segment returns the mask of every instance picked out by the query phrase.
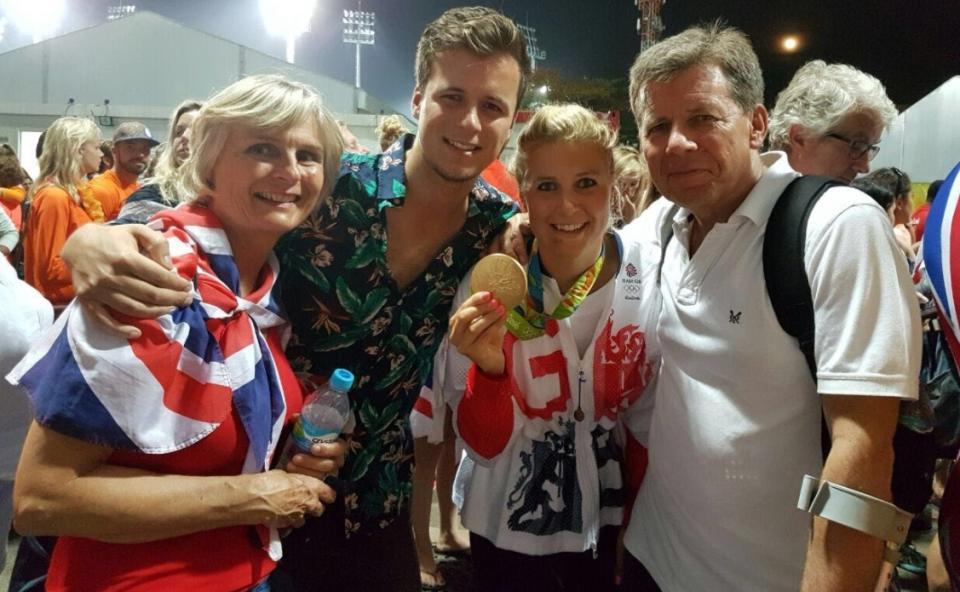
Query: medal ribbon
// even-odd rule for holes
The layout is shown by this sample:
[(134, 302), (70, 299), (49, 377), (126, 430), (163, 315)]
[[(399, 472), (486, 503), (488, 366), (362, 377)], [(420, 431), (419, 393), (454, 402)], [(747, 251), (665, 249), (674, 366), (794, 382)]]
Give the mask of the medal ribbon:
[(585, 271), (562, 297), (551, 314), (543, 313), (543, 290), (542, 269), (538, 251), (534, 254), (530, 261), (527, 272), (528, 290), (526, 301), (509, 312), (506, 323), (507, 329), (519, 340), (531, 340), (544, 334), (547, 319), (559, 320), (571, 316), (590, 292), (598, 277), (604, 261), (604, 247), (592, 266)]

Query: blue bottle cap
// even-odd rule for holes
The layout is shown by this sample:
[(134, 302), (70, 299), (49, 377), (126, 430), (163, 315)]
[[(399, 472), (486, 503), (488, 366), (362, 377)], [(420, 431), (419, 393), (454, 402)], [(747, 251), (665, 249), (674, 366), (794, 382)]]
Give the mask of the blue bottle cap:
[(346, 369), (339, 368), (334, 370), (334, 371), (329, 381), (330, 388), (343, 392), (347, 392), (352, 386), (354, 382), (354, 375)]

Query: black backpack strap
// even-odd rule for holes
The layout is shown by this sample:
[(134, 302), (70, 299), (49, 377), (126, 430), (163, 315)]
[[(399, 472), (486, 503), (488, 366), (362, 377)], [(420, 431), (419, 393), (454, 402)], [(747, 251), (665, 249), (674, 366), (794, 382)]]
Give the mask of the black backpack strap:
[[(804, 356), (813, 380), (817, 381), (815, 350), (815, 321), (811, 290), (805, 268), (804, 259), (807, 221), (814, 206), (826, 190), (841, 183), (831, 178), (815, 176), (802, 176), (791, 182), (779, 197), (768, 220), (763, 243), (763, 268), (766, 288), (779, 323), (785, 332), (797, 339), (799, 348)], [(821, 445), (822, 457), (825, 462), (831, 448), (832, 441), (825, 417), (821, 415)]]
[(815, 333), (814, 312), (811, 291), (804, 263), (806, 232), (808, 218), (815, 204), (827, 189), (843, 184), (833, 178), (814, 176), (802, 176), (791, 182), (779, 197), (767, 223), (763, 244), (763, 268), (766, 287), (779, 323), (785, 332), (796, 338), (813, 377), (816, 382), (816, 365), (814, 349)]

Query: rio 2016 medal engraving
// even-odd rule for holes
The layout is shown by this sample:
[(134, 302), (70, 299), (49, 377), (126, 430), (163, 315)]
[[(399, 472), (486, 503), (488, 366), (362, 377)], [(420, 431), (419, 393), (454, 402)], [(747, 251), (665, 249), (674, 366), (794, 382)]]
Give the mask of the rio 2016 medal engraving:
[(492, 254), (482, 258), (476, 265), (471, 276), (470, 288), (472, 293), (483, 291), (490, 291), (498, 301), (499, 300), (508, 311), (513, 309), (521, 303), (526, 295), (527, 287), (526, 273), (522, 266), (513, 258), (504, 254)]

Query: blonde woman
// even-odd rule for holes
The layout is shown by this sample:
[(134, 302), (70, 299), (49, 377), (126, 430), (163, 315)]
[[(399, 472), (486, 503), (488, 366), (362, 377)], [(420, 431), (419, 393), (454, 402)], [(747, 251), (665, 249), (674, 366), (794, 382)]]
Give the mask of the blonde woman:
[(307, 475), (268, 469), (282, 428), (302, 406), (303, 393), (282, 351), (288, 326), (271, 294), (279, 269), (272, 250), (279, 237), (298, 225), (330, 193), (337, 176), (342, 146), (336, 124), (315, 89), (279, 76), (255, 76), (235, 82), (212, 98), (197, 114), (194, 151), (183, 166), (183, 193), (188, 203), (157, 213), (152, 223), (164, 231), (176, 273), (192, 282), (193, 301), (155, 319), (125, 319), (136, 327), (138, 337), (125, 338), (96, 323), (89, 308), (73, 305), (62, 314), (57, 332), (37, 345), (10, 375), (29, 392), (37, 416), (26, 438), (15, 485), (15, 525), (22, 534), (59, 535), (46, 582), (46, 591), (130, 590), (164, 592), (176, 590), (267, 591), (267, 578), (280, 556), (277, 529), (302, 526), (306, 515), (318, 515), (335, 495), (318, 477), (335, 469), (342, 458), (308, 467), (294, 463)]
[(180, 191), (177, 186), (180, 167), (190, 155), (191, 127), (203, 103), (192, 100), (186, 100), (179, 104), (170, 117), (168, 138), (156, 159), (156, 167), (152, 176), (145, 181), (144, 185), (126, 199), (117, 219), (122, 223), (143, 223), (152, 215), (165, 208), (177, 205), (180, 201)]
[(471, 532), (471, 550), (482, 589), (503, 591), (560, 590), (613, 590), (616, 539), (623, 516), (622, 447), (621, 420), (641, 433), (651, 400), (647, 387), (656, 373), (660, 356), (654, 335), (660, 300), (654, 277), (658, 252), (610, 228), (614, 186), (613, 152), (617, 135), (590, 111), (575, 104), (541, 107), (520, 135), (514, 168), (537, 244), (526, 270), (529, 289), (525, 303), (509, 311), (489, 292), (469, 293), (470, 279), (462, 281), (448, 335), (450, 343), (442, 392), (454, 412), (454, 426), (467, 452), (455, 479), (463, 523)]
[(376, 131), (381, 151), (384, 152), (401, 137), (410, 132), (403, 124), (401, 118), (397, 115), (389, 115), (381, 118), (378, 123)]
[(60, 256), (61, 249), (68, 236), (81, 226), (90, 222), (103, 222), (104, 215), (100, 204), (86, 184), (87, 175), (98, 170), (101, 157), (99, 128), (89, 119), (74, 117), (64, 117), (55, 121), (46, 131), (43, 151), (39, 162), (40, 170), (39, 179), (31, 189), (30, 210), (24, 242), (25, 279), (55, 305), (66, 304), (74, 295), (70, 273)]
[(648, 198), (649, 189), (651, 184), (647, 166), (641, 154), (636, 148), (626, 145), (618, 145), (614, 150), (615, 204), (615, 222), (618, 227), (626, 225), (639, 215), (649, 203)]

